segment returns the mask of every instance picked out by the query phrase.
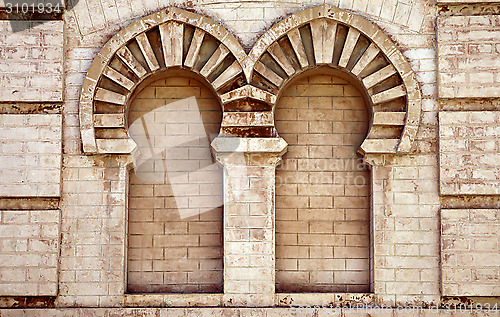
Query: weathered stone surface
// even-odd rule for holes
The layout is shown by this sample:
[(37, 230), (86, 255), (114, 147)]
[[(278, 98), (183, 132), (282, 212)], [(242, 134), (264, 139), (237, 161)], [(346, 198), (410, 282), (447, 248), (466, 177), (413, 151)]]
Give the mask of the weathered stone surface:
[[(202, 54), (199, 50), (204, 46), (205, 32), (215, 35), (211, 26), (192, 22), (191, 18), (200, 16), (171, 7), (151, 27), (149, 33), (158, 32), (162, 47), (163, 63), (166, 68), (184, 66), (202, 75), (216, 92), (222, 91), (221, 101), (227, 103), (245, 97), (254, 98), (274, 107), (281, 88), (291, 80), (293, 75), (307, 67), (326, 64), (343, 68), (359, 80), (366, 78), (369, 85), (368, 96), (372, 104), (378, 107), (374, 112), (397, 99), (407, 113), (405, 123), (399, 134), (389, 138), (375, 130), (369, 132), (370, 138), (363, 147), (366, 154), (378, 147), (370, 143), (384, 144), (373, 153), (406, 153), (411, 151), (420, 119), (421, 105), (421, 92), (413, 70), (392, 41), (376, 26), (362, 17), (329, 5), (323, 5), (301, 11), (275, 25), (257, 41), (248, 55), (244, 53), (243, 48), (224, 30), (217, 28), (218, 47)], [(106, 56), (109, 61), (115, 54), (141, 82), (158, 68), (142, 23), (134, 23), (123, 30), (109, 41), (92, 64), (83, 87), (80, 102), (80, 119), (84, 152), (126, 153), (109, 144), (116, 144), (109, 135), (96, 141), (91, 103), (100, 101), (123, 106), (134, 92), (130, 91), (122, 94), (106, 89), (98, 78), (105, 76), (122, 86), (134, 87), (126, 78), (127, 70), (117, 73), (104, 66), (98, 56)], [(337, 31), (340, 22), (348, 28), (345, 38)], [(138, 43), (140, 54), (128, 46), (133, 38)], [(300, 35), (305, 25), (311, 30), (310, 36)], [(377, 64), (382, 62), (390, 65), (379, 72)], [(284, 49), (295, 51), (295, 57), (284, 53)], [(391, 76), (397, 77), (396, 82), (384, 80)], [(282, 46), (287, 39), (290, 43), (291, 49)], [(368, 47), (363, 47), (364, 40), (369, 42)], [(150, 70), (140, 63), (143, 59)], [(197, 63), (203, 55), (204, 63)], [(113, 113), (117, 110), (110, 107), (109, 112)], [(270, 55), (274, 62), (264, 57)], [(376, 89), (372, 87), (383, 81)], [(262, 80), (268, 83), (253, 82)], [(385, 139), (391, 139), (387, 145)]]
[(58, 280), (60, 210), (20, 211), (0, 210), (0, 296), (57, 296)]
[(494, 97), (500, 97), (500, 91), (498, 85), (500, 70), (500, 30), (500, 15), (483, 15), (481, 16), (455, 16), (439, 17), (437, 21), (438, 42), (439, 88), (439, 98)]
[(58, 114), (0, 114), (0, 197), (59, 197), (61, 188), (62, 120), (62, 116)]
[(500, 209), (441, 209), (441, 237), (442, 285), (443, 295), (450, 296), (500, 296), (500, 223)]
[[(31, 310), (1, 311), (2, 315), (91, 315), (134, 315), (185, 316), (198, 315), (307, 316), (411, 316), (449, 315), (449, 311), (335, 310), (307, 308), (290, 310), (283, 308), (290, 305), (367, 304), (431, 306), (451, 300), (442, 296), (439, 234), (440, 208), (497, 208), (499, 195), (477, 196), (482, 186), (467, 196), (439, 196), (438, 111), (499, 111), (496, 98), (437, 102), (436, 15), (470, 15), (468, 24), (460, 23), (452, 28), (461, 34), (474, 33), (464, 58), (482, 57), (474, 93), (497, 87), (486, 80), (497, 81), (496, 59), (485, 59), (483, 41), (492, 44), (492, 57), (497, 51), (497, 41), (486, 41), (478, 31), (481, 25), (488, 34), (496, 34), (498, 6), (484, 4), (440, 6), (425, 0), (338, 0), (295, 2), (276, 0), (242, 1), (170, 1), (168, 5), (180, 5), (189, 11), (166, 7), (162, 1), (110, 0), (86, 0), (64, 13), (64, 19), (53, 24), (64, 24), (65, 39), (64, 84), (64, 103), (59, 104), (63, 117), (63, 198), (0, 197), (0, 208), (61, 208), (62, 216), (58, 295), (50, 298), (0, 298), (1, 305), (51, 305), (65, 307), (173, 306), (179, 309), (124, 308), (87, 310)], [(325, 105), (322, 93), (340, 93), (331, 80), (321, 84), (317, 78), (302, 84), (293, 98), (287, 98), (263, 79), (247, 82), (257, 60), (290, 83), (294, 75), (316, 68), (313, 72), (325, 72), (332, 53), (334, 68), (341, 55), (348, 27), (361, 31), (356, 46), (342, 62), (360, 78), (346, 77), (368, 93), (367, 98), (405, 82), (405, 94), (389, 96), (394, 100), (372, 106), (372, 129), (366, 138), (364, 159), (371, 165), (370, 206), (370, 294), (347, 293), (275, 294), (273, 302), (272, 272), (269, 237), (272, 206), (259, 200), (273, 201), (269, 194), (274, 165), (287, 146), (275, 133), (266, 138), (219, 138), (212, 146), (231, 167), (228, 190), (201, 184), (198, 189), (214, 196), (227, 195), (233, 205), (228, 207), (227, 242), (236, 244), (226, 250), (238, 252), (229, 262), (228, 294), (126, 294), (127, 274), (127, 230), (138, 229), (137, 224), (148, 223), (139, 229), (147, 236), (149, 229), (184, 230), (188, 234), (163, 234), (162, 251), (171, 243), (199, 243), (180, 248), (187, 256), (178, 260), (196, 260), (201, 272), (211, 271), (206, 266), (220, 250), (206, 246), (208, 235), (195, 233), (224, 228), (222, 219), (200, 228), (197, 222), (177, 222), (158, 219), (175, 205), (165, 187), (133, 183), (128, 179), (135, 143), (128, 140), (124, 126), (129, 105), (94, 103), (97, 87), (122, 94), (127, 101), (135, 98), (134, 86), (156, 96), (140, 107), (162, 107), (172, 99), (193, 99), (185, 85), (190, 79), (178, 70), (157, 69), (165, 63), (158, 26), (168, 21), (183, 24), (183, 32), (175, 32), (175, 64), (201, 75), (209, 87), (236, 60), (243, 71), (233, 68), (216, 82), (225, 111), (223, 123), (231, 129), (250, 132), (273, 128), (274, 111), (287, 111), (287, 129), (299, 132), (283, 136), (290, 139), (290, 166), (297, 164), (298, 185), (276, 202), (290, 205), (290, 210), (310, 210), (325, 200), (311, 199), (303, 209), (300, 199), (308, 193), (314, 198), (333, 197), (346, 173), (337, 171), (324, 184), (312, 187), (299, 160), (320, 160), (324, 150), (344, 163), (345, 148), (320, 142), (338, 141), (348, 145), (354, 137), (344, 132), (353, 118), (347, 109), (364, 106), (364, 101), (354, 104), (333, 96), (332, 102), (344, 112), (341, 119), (337, 113), (321, 113), (336, 120), (331, 133), (308, 132), (325, 130), (324, 117), (312, 115)], [(344, 259), (349, 272), (360, 270), (359, 252), (345, 252), (359, 247), (367, 239), (352, 239), (362, 227), (357, 208), (345, 208), (342, 221), (327, 220), (338, 214), (315, 208), (321, 218), (306, 226), (280, 226), (286, 244), (297, 244), (286, 259), (278, 258), (276, 264), (293, 274), (308, 265), (312, 270), (308, 278), (325, 284), (321, 264), (326, 261), (320, 245), (312, 245), (306, 257), (303, 251), (304, 235), (316, 235), (310, 242), (323, 245), (346, 233), (334, 256)], [(191, 115), (172, 109), (163, 119), (177, 123), (178, 144), (185, 144), (181, 134), (194, 128)], [(0, 104), (1, 113), (47, 113), (50, 104)], [(154, 278), (149, 263), (159, 265), (158, 254), (134, 245), (134, 251), (144, 265), (141, 270)], [(481, 126), (489, 137), (472, 154), (495, 158), (491, 143), (498, 123)], [(177, 83), (175, 89), (150, 89), (149, 75), (159, 76), (160, 72)], [(209, 275), (197, 276), (192, 270), (185, 275), (188, 284), (197, 284), (197, 290), (208, 292)], [(152, 210), (153, 218), (127, 218), (130, 210)], [(225, 305), (284, 306), (280, 309), (219, 308)], [(129, 67), (115, 53), (125, 45), (136, 60), (124, 55)], [(193, 162), (180, 148), (169, 152), (181, 161)], [(481, 270), (478, 281), (491, 287), (492, 276)], [(0, 56), (10, 58), (9, 43), (2, 42)], [(302, 9), (326, 3), (348, 10), (342, 11), (326, 6), (298, 12)], [(290, 281), (298, 285), (306, 275), (290, 274)], [(139, 79), (130, 68), (144, 68), (148, 72)], [(364, 199), (349, 190), (352, 206)], [(258, 53), (247, 59), (247, 53), (257, 40)], [(352, 97), (354, 90), (344, 83), (341, 93)], [(499, 220), (489, 217), (480, 226), (496, 225)], [(490, 316), (495, 314), (477, 311), (459, 315)], [(201, 196), (187, 194), (187, 203), (196, 203)], [(468, 144), (484, 132), (474, 127), (474, 138), (466, 137)], [(337, 269), (342, 280), (355, 281), (353, 277)], [(149, 141), (165, 141), (164, 130)], [(459, 122), (452, 127), (469, 129), (472, 124)], [(195, 167), (216, 162), (209, 156)], [(299, 213), (282, 213), (288, 222)], [(325, 20), (337, 22), (334, 39), (332, 24), (324, 25)], [(173, 273), (169, 271), (165, 280), (174, 285)], [(456, 148), (446, 154), (467, 156)], [(491, 241), (481, 233), (468, 236)], [(240, 188), (248, 185), (249, 190), (236, 197)], [(215, 101), (202, 107), (218, 109)], [(485, 173), (497, 173), (494, 163)], [(357, 286), (354, 282), (346, 287), (353, 292)], [(375, 46), (381, 51), (372, 61)], [(151, 206), (161, 196), (163, 204)], [(482, 26), (483, 20), (491, 21), (490, 27)], [(477, 298), (460, 298), (475, 303)], [(190, 271), (190, 265), (176, 267)], [(284, 109), (272, 108), (277, 102)], [(143, 200), (132, 204), (130, 198)], [(299, 140), (308, 146), (296, 146)], [(490, 183), (486, 192), (494, 192)], [(462, 278), (458, 272), (452, 281)], [(369, 118), (359, 124), (370, 124)]]
[(439, 143), (440, 165), (440, 189), (441, 195), (500, 195), (500, 155), (498, 151), (499, 135), (500, 111), (473, 111), (469, 112), (461, 111), (439, 112)]

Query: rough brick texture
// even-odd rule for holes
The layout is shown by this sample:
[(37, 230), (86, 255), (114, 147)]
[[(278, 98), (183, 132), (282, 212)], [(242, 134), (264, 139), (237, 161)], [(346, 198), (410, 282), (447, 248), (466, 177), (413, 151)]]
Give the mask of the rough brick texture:
[[(56, 307), (179, 306), (189, 308), (171, 309), (126, 309), (57, 311), (58, 314), (154, 314), (167, 316), (205, 314), (287, 315), (292, 312), (273, 308), (259, 309), (193, 309), (188, 306), (247, 305), (249, 301), (256, 305), (270, 306), (303, 303), (309, 305), (341, 298), (344, 305), (354, 297), (384, 305), (430, 305), (443, 302), (441, 287), (439, 210), (450, 202), (467, 211), (473, 201), (480, 205), (499, 197), (439, 197), (438, 114), (440, 107), (455, 111), (497, 109), (497, 99), (486, 102), (479, 98), (473, 102), (450, 100), (437, 103), (437, 58), (442, 55), (440, 64), (443, 98), (467, 96), (493, 97), (498, 89), (498, 42), (485, 38), (483, 34), (497, 35), (498, 23), (493, 6), (447, 6), (451, 11), (438, 8), (431, 0), (326, 0), (292, 2), (283, 0), (242, 1), (140, 1), (80, 0), (75, 8), (66, 12), (62, 21), (44, 23), (41, 27), (53, 25), (62, 46), (61, 25), (65, 23), (64, 101), (63, 106), (64, 142), (63, 183), (59, 285)], [(370, 294), (280, 294), (273, 298), (274, 280), (272, 229), (274, 168), (270, 165), (257, 172), (250, 166), (234, 165), (228, 170), (225, 195), (234, 201), (228, 203), (224, 256), (226, 294), (127, 294), (127, 229), (128, 201), (128, 158), (120, 155), (82, 155), (81, 149), (78, 101), (85, 73), (96, 55), (106, 42), (122, 28), (147, 14), (169, 5), (178, 5), (212, 18), (229, 29), (247, 50), (274, 23), (290, 13), (325, 2), (356, 12), (380, 27), (395, 43), (416, 73), (423, 97), (421, 118), (411, 155), (367, 155), (371, 165), (371, 263)], [(468, 144), (486, 134), (483, 150), (467, 154), (460, 146), (457, 154), (442, 152), (451, 157), (487, 158), (489, 174), (478, 176), (485, 184), (470, 190), (471, 195), (494, 192), (498, 146), (492, 125), (480, 123), (473, 131), (474, 138), (457, 135), (446, 136), (442, 141), (465, 140)], [(310, 220), (304, 233), (304, 227), (296, 226), (297, 239), (312, 228), (320, 231), (323, 221), (334, 237), (337, 222)], [(318, 315), (354, 315), (366, 312), (310, 310), (294, 312), (299, 316)], [(468, 14), (472, 16), (439, 17), (440, 53), (436, 53), (436, 18), (438, 14)], [(328, 264), (326, 271), (315, 265), (310, 273), (345, 273), (336, 266)], [(428, 316), (428, 312), (414, 313), (386, 310), (373, 314)], [(124, 138), (124, 129), (97, 129), (98, 133)], [(492, 283), (498, 272), (478, 272), (481, 282)], [(498, 254), (498, 247), (488, 237), (483, 251)], [(469, 129), (473, 123), (456, 122), (448, 125), (454, 130)], [(10, 73), (22, 89), (29, 76), (17, 69), (21, 79)], [(147, 204), (156, 202), (155, 184), (150, 184)], [(298, 267), (310, 258), (291, 252)], [(51, 314), (45, 311), (18, 310), (11, 314)], [(297, 185), (297, 196), (285, 195), (277, 203), (291, 203), (299, 194)], [(17, 59), (3, 59), (4, 67), (25, 62)], [(239, 188), (255, 187), (238, 198), (233, 194)], [(395, 103), (388, 107), (378, 106), (380, 111), (401, 111)], [(303, 150), (292, 144), (286, 159)], [(327, 263), (334, 258), (314, 259), (309, 264)], [(134, 52), (141, 50), (135, 40), (128, 43)], [(61, 52), (43, 58), (61, 61)], [(471, 163), (467, 168), (475, 171), (484, 164)], [(442, 36), (443, 31), (449, 30), (454, 43)], [(265, 293), (266, 301), (253, 300), (255, 296)], [(279, 243), (277, 265), (285, 263), (281, 256)], [(312, 57), (313, 46), (306, 46), (306, 54)], [(494, 229), (499, 220), (491, 218), (490, 224)], [(298, 284), (308, 290), (318, 285)], [(30, 31), (18, 34), (21, 42)], [(334, 284), (328, 284), (326, 291), (335, 291)], [(451, 281), (461, 281), (461, 275), (455, 275)], [(449, 186), (462, 182), (458, 176)], [(149, 254), (141, 252), (145, 264)], [(38, 90), (30, 88), (29, 94), (38, 94)], [(447, 21), (456, 21), (457, 25), (445, 25)], [(138, 222), (130, 218), (131, 229)], [(1, 55), (8, 46), (2, 42)], [(279, 205), (277, 217), (284, 216)], [(307, 144), (307, 150), (320, 145)], [(361, 240), (364, 234), (351, 234)], [(323, 243), (326, 239), (316, 239), (314, 243)], [(293, 128), (301, 128), (298, 119)], [(366, 265), (358, 271), (366, 274)], [(352, 56), (359, 56), (364, 46)], [(132, 185), (138, 179), (132, 174)], [(287, 131), (278, 126), (279, 133)], [(2, 298), (3, 306), (9, 301)], [(392, 132), (378, 128), (383, 133)]]
[(24, 211), (14, 211), (2, 210), (0, 214), (0, 296), (57, 296), (59, 245), (59, 232), (60, 210)]
[(277, 168), (276, 203), (276, 248), (277, 292), (367, 292), (369, 288), (369, 174), (360, 156), (356, 152), (367, 132), (368, 121), (365, 103), (359, 92), (347, 82), (337, 77), (326, 75), (313, 75), (295, 82), (285, 90), (277, 106), (275, 118), (278, 132), (289, 144), (288, 152), (284, 157), (283, 164)]
[(500, 296), (500, 209), (441, 209), (441, 233), (442, 289), (443, 295), (450, 296)]
[(439, 112), (439, 141), (440, 163), (440, 190), (442, 195), (500, 195), (500, 156), (499, 152), (500, 144), (499, 138), (500, 134), (500, 111), (476, 111), (472, 112)]
[(267, 153), (248, 157), (242, 153), (232, 153), (222, 158), (224, 166), (224, 294), (226, 305), (231, 306), (268, 306), (274, 304), (274, 255), (275, 251), (274, 216), (274, 202), (273, 198), (275, 193), (275, 166), (280, 158)]
[(185, 77), (172, 77), (156, 81), (140, 92), (132, 104), (129, 116), (129, 133), (138, 145), (140, 153), (136, 160), (136, 169), (130, 173), (128, 264), (128, 292), (165, 292), (169, 293), (222, 292), (222, 170), (211, 154), (210, 142), (219, 133), (221, 118), (221, 107), (209, 90), (196, 80)]
[[(62, 71), (63, 59), (63, 21), (0, 21), (0, 42), (2, 46), (0, 53), (0, 101), (47, 101), (58, 102), (62, 101), (63, 79)], [(13, 32), (12, 25), (15, 30), (22, 29), (21, 31)], [(20, 27), (25, 25), (29, 27)]]
[[(439, 301), (440, 274), (439, 257), (439, 208), (437, 156), (428, 154), (423, 149), (419, 154), (390, 158), (385, 162), (385, 166), (379, 165), (372, 166), (372, 211), (373, 235), (371, 240), (373, 251), (372, 267), (373, 273), (373, 292), (392, 305), (406, 305), (412, 301), (430, 303)], [(418, 142), (424, 147), (428, 140), (423, 139)]]
[(500, 79), (500, 15), (484, 15), (482, 16), (459, 16), (441, 17), (437, 19), (439, 63), (439, 98), (488, 97), (500, 97), (500, 91), (497, 86)]
[(57, 114), (0, 114), (0, 160), (0, 196), (13, 197), (60, 197), (61, 167), (61, 146), (62, 142), (61, 127), (61, 115)]

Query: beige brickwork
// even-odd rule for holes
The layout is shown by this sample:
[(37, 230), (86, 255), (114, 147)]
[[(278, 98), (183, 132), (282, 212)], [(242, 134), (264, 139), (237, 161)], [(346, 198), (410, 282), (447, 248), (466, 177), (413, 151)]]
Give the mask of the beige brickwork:
[(57, 296), (58, 286), (59, 233), (60, 210), (20, 211), (0, 210), (0, 296)]
[(62, 137), (61, 133), (62, 119), (61, 114), (0, 114), (0, 170), (0, 197), (60, 197), (61, 172), (61, 151)]
[(0, 101), (19, 101), (23, 102), (34, 101), (44, 101), (61, 102), (63, 93), (63, 76), (62, 72), (63, 62), (63, 21), (0, 21), (0, 40), (2, 47), (0, 54)]
[(224, 289), (225, 296), (224, 303), (228, 306), (268, 306), (274, 304), (274, 235), (273, 203), (274, 191), (274, 172), (276, 160), (272, 158), (268, 161), (265, 157), (256, 160), (248, 165), (244, 164), (243, 154), (237, 153), (223, 159), (224, 165), (224, 185), (225, 189), (224, 202)]
[(277, 105), (275, 117), (277, 131), (289, 144), (288, 152), (284, 157), (283, 164), (277, 167), (276, 204), (276, 248), (277, 292), (369, 292), (369, 185), (369, 173), (357, 151), (367, 132), (368, 126), (368, 115), (364, 100), (360, 92), (345, 80), (331, 75), (311, 75), (293, 83), (286, 89)]
[(130, 106), (129, 119), (129, 132), (140, 150), (139, 162), (130, 173), (128, 240), (128, 292), (195, 293), (202, 292), (214, 293), (222, 291), (222, 170), (211, 154), (210, 142), (219, 132), (222, 113), (220, 105), (209, 90), (195, 79), (184, 77), (171, 77), (153, 82), (140, 92)]
[(437, 19), (439, 63), (439, 98), (488, 97), (500, 97), (500, 91), (497, 86), (500, 79), (500, 15), (484, 15), (482, 16), (457, 16), (441, 17)]
[[(28, 30), (11, 33), (12, 20), (0, 23), (0, 102), (0, 135), (0, 235), (0, 306), (113, 307), (176, 307), (180, 308), (115, 308), (91, 310), (30, 310), (0, 311), (2, 315), (128, 315), (189, 316), (199, 315), (314, 316), (448, 316), (450, 311), (366, 311), (276, 308), (293, 305), (368, 304), (432, 306), (458, 300), (469, 302), (498, 301), (499, 265), (498, 209), (499, 201), (498, 144), (499, 1), (411, 0), (215, 1), (81, 0), (58, 21), (32, 21)], [(282, 90), (295, 75), (332, 61), (366, 88), (373, 117), (354, 114), (362, 104), (359, 92), (335, 76), (310, 74)], [(164, 71), (166, 63), (201, 73), (211, 89), (170, 69), (164, 73), (177, 76), (146, 87), (133, 102), (128, 99), (141, 82)], [(354, 153), (367, 128), (371, 129), (364, 155), (370, 169), (350, 164), (362, 160)], [(198, 124), (197, 105), (206, 113), (218, 114), (209, 127)], [(343, 182), (351, 174), (361, 175), (366, 182), (355, 191)], [(327, 169), (327, 177), (313, 177), (326, 161), (345, 162)], [(265, 306), (269, 308), (195, 308), (191, 306)], [(209, 147), (223, 115), (223, 129), (212, 145), (215, 161)], [(287, 145), (276, 133), (290, 144), (275, 177), (275, 166)], [(60, 207), (61, 220), (35, 218), (55, 214)], [(153, 125), (143, 126), (140, 119), (152, 114)], [(298, 12), (324, 3), (347, 10), (325, 7)], [(460, 315), (493, 316), (499, 313), (475, 312)], [(224, 195), (225, 210), (212, 205)], [(54, 105), (63, 115), (45, 113)], [(188, 10), (163, 10), (169, 4)], [(88, 149), (94, 140), (99, 151)], [(169, 175), (158, 182), (157, 173)], [(165, 127), (175, 124), (174, 133)]]
[(442, 288), (443, 295), (450, 296), (500, 296), (500, 220), (500, 209), (441, 209), (441, 245), (442, 277), (443, 281)]
[(440, 163), (440, 192), (444, 195), (500, 195), (500, 157), (499, 152), (500, 146), (499, 137), (500, 111), (472, 111), (468, 112), (462, 111), (439, 112), (439, 141)]
[[(439, 206), (437, 157), (424, 150), (417, 154), (401, 157), (386, 158), (385, 163), (377, 162), (372, 166), (372, 221), (373, 275), (372, 280), (374, 293), (388, 305), (405, 305), (413, 301), (420, 305), (439, 302), (440, 289), (439, 244)], [(418, 142), (425, 144), (427, 140), (423, 139)]]
[[(250, 48), (257, 38), (277, 20), (306, 8), (317, 5), (328, 4), (347, 10), (365, 15), (378, 22), (392, 24), (415, 31), (420, 31), (425, 19), (425, 14), (431, 10), (431, 6), (427, 1), (377, 0), (370, 2), (355, 0), (313, 0), (305, 2), (276, 1), (268, 0), (253, 2), (246, 2), (242, 7), (240, 2), (231, 0), (218, 1), (196, 0), (186, 3), (181, 0), (170, 0), (167, 5), (183, 7), (187, 6), (199, 13), (203, 13), (229, 29), (232, 33), (236, 34), (245, 47)], [(69, 13), (79, 22), (81, 34), (85, 36), (108, 27), (113, 28), (126, 22), (128, 18), (138, 18), (161, 9), (166, 4), (155, 1), (147, 1), (139, 2), (131, 0), (124, 0), (118, 6), (114, 1), (104, 0), (90, 0), (88, 1), (79, 1)]]
[(128, 160), (122, 157), (95, 157), (72, 155), (63, 158), (61, 210), (61, 242), (59, 276), (59, 290), (57, 300), (57, 306), (94, 306), (104, 305), (109, 306), (124, 302), (123, 295), (125, 291), (126, 231), (126, 204), (127, 170)]

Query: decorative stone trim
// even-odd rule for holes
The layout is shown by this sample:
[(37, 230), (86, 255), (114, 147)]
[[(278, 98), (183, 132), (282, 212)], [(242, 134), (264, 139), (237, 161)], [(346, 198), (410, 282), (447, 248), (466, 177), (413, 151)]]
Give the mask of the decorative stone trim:
[[(169, 69), (185, 69), (195, 73), (211, 86), (219, 98), (226, 112), (255, 112), (255, 117), (269, 117), (275, 106), (282, 88), (298, 75), (310, 69), (325, 65), (342, 71), (365, 91), (373, 117), (372, 129), (359, 149), (362, 154), (383, 153), (402, 154), (410, 151), (420, 122), (421, 102), (420, 88), (411, 67), (392, 41), (377, 27), (362, 17), (329, 5), (323, 5), (298, 12), (277, 24), (261, 37), (247, 56), (236, 39), (220, 25), (205, 17), (175, 8), (168, 8), (146, 17), (120, 31), (102, 48), (89, 69), (82, 87), (80, 102), (80, 125), (84, 152), (91, 154), (102, 153), (127, 153), (133, 150), (134, 146), (130, 139), (96, 139), (96, 129), (125, 129), (127, 108), (134, 91), (151, 76)], [(256, 136), (276, 137), (277, 133), (272, 125), (248, 118), (237, 124), (229, 123), (235, 117), (224, 115), (227, 120), (222, 126), (221, 135), (249, 136), (248, 129), (257, 128)], [(377, 132), (391, 128), (394, 136), (388, 138)], [(215, 47), (209, 51), (208, 46)]]
[[(376, 26), (364, 18), (329, 5), (323, 5), (301, 11), (276, 24), (257, 41), (248, 56), (252, 63), (246, 62), (244, 69), (247, 79), (251, 84), (259, 86), (258, 80), (265, 79), (268, 93), (276, 95), (291, 81), (298, 75), (310, 69), (324, 65), (342, 70), (358, 81), (366, 92), (373, 116), (373, 126), (404, 126), (398, 139), (387, 139), (379, 135), (372, 129), (359, 149), (363, 154), (374, 153), (406, 153), (410, 151), (417, 132), (421, 109), (421, 93), (416, 77), (409, 64), (393, 42)], [(392, 109), (395, 100), (402, 101), (402, 106), (395, 114)], [(390, 116), (390, 120), (379, 120)], [(388, 111), (392, 115), (385, 115)], [(271, 105), (275, 107), (276, 101)]]
[[(241, 46), (233, 36), (221, 26), (208, 18), (176, 8), (171, 7), (148, 16), (125, 28), (108, 41), (94, 60), (88, 71), (82, 87), (80, 102), (80, 124), (84, 153), (128, 153), (133, 150), (134, 146), (122, 139), (96, 139), (95, 129), (113, 122), (112, 128), (125, 128), (127, 107), (131, 97), (138, 86), (151, 76), (170, 68), (183, 68), (196, 73), (217, 91), (233, 83), (242, 71), (241, 64), (246, 56)], [(205, 56), (199, 56), (205, 39), (218, 47), (214, 52), (205, 52)], [(103, 105), (104, 113), (96, 114), (96, 103)], [(183, 56), (184, 44), (191, 37), (186, 56)], [(117, 120), (116, 115), (121, 115), (124, 119)], [(120, 149), (123, 144), (127, 148)], [(157, 40), (156, 46), (152, 41)]]

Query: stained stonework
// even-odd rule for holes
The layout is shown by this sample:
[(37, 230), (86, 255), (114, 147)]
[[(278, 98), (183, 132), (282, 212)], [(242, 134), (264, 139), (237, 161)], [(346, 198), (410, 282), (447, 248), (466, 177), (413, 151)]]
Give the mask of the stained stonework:
[(441, 17), (437, 19), (439, 63), (439, 78), (440, 82), (439, 93), (439, 98), (490, 97), (500, 97), (500, 92), (498, 88), (498, 83), (500, 79), (500, 15), (486, 15), (482, 16), (455, 16)]
[(140, 156), (130, 173), (128, 224), (128, 292), (133, 293), (217, 293), (222, 291), (222, 170), (212, 157), (210, 150), (210, 143), (220, 130), (221, 107), (208, 89), (195, 79), (187, 77), (169, 77), (151, 83), (137, 95), (131, 105), (128, 120), (130, 134), (139, 146)]
[(0, 150), (1, 154), (0, 159), (0, 197), (59, 197), (61, 189), (61, 134), (62, 116), (58, 114), (0, 114)]
[(1, 240), (0, 249), (0, 296), (57, 296), (58, 284), (59, 236), (60, 210), (19, 211), (1, 210), (0, 235)]
[(0, 101), (27, 102), (39, 102), (44, 101), (61, 102), (63, 98), (63, 41), (63, 31), (64, 25), (63, 21), (0, 21), (2, 50), (0, 54), (0, 70), (2, 74), (0, 81)]
[[(300, 316), (495, 316), (499, 313), (484, 310), (500, 303), (498, 287), (499, 131), (498, 72), (498, 1), (408, 0), (214, 1), (74, 0), (61, 14), (23, 13), (9, 15), (6, 0), (0, 0), (0, 78), (0, 306), (27, 310), (1, 310), (2, 315), (126, 315), (189, 316), (205, 315)], [(447, 310), (458, 302), (466, 306), (467, 312)], [(345, 178), (360, 176), (354, 189)], [(386, 309), (368, 310), (365, 305), (383, 305)], [(318, 184), (319, 169), (327, 174)]]
[(499, 135), (500, 111), (479, 111), (463, 112), (448, 111), (439, 113), (439, 139), (440, 161), (440, 191), (442, 195), (498, 195), (500, 191), (500, 178), (499, 169), (500, 165), (499, 144)]

